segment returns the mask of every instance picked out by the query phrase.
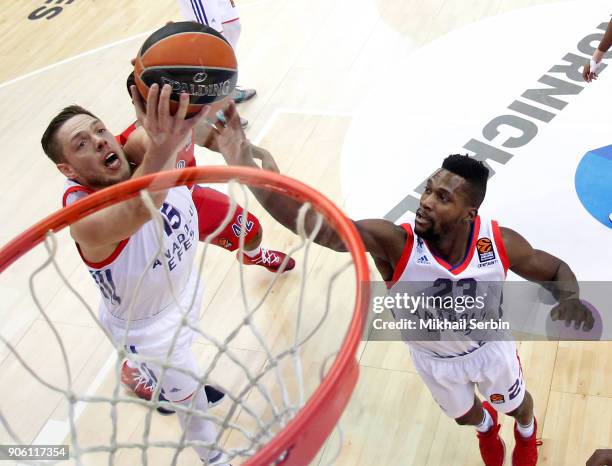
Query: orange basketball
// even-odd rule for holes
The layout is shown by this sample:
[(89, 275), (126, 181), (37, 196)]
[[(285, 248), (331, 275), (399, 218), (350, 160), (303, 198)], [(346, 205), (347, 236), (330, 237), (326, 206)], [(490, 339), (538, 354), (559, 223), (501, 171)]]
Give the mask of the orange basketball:
[(139, 91), (146, 101), (150, 86), (156, 83), (162, 86), (169, 83), (172, 87), (171, 110), (173, 114), (178, 107), (180, 92), (187, 92), (190, 97), (188, 116), (197, 113), (203, 105), (219, 101), (229, 96), (234, 90), (237, 79), (237, 62), (233, 49), (220, 33), (209, 27), (195, 22), (178, 22), (168, 24), (155, 32), (144, 42), (135, 60), (134, 77)]

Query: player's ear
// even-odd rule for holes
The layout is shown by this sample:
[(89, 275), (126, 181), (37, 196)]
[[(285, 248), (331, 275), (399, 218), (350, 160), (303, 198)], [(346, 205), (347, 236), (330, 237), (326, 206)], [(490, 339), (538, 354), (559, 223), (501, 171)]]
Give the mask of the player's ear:
[(466, 214), (464, 218), (464, 219), (467, 223), (471, 223), (474, 221), (478, 214), (478, 209), (475, 207), (471, 207), (466, 210)]
[(59, 162), (61, 163), (56, 164), (57, 169), (67, 178), (70, 179), (74, 179), (78, 176), (76, 172), (70, 164), (63, 162)]

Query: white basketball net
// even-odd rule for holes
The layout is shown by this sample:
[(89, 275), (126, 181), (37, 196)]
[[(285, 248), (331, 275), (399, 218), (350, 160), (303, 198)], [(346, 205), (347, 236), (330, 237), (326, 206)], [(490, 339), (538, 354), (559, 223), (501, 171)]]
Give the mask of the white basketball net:
[[(317, 384), (305, 381), (305, 374), (317, 373), (319, 380), (323, 378), (343, 339), (354, 302), (344, 302), (344, 322), (340, 323), (333, 304), (334, 285), (340, 276), (353, 263), (344, 256), (329, 274), (327, 289), (317, 288), (313, 299), (305, 298), (309, 280), (319, 280), (320, 270), (310, 264), (313, 239), (321, 227), (321, 215), (313, 232), (305, 232), (304, 219), (310, 205), (304, 203), (297, 220), (297, 244), (286, 252), (293, 257), (299, 256), (295, 270), (284, 276), (263, 271), (257, 275), (257, 284), (247, 283), (245, 268), (240, 259), (239, 273), (231, 269), (225, 280), (239, 280), (243, 313), (231, 325), (223, 340), (206, 330), (206, 316), (194, 326), (186, 317), (191, 309), (183, 309), (183, 325), (167, 331), (174, 334), (165, 359), (157, 359), (127, 352), (122, 342), (113, 342), (113, 366), (115, 374), (108, 374), (105, 380), (113, 379), (107, 392), (102, 394), (79, 391), (68, 356), (75, 349), (65, 344), (54, 320), (37, 294), (36, 278), (44, 271), (51, 271), (61, 278), (63, 284), (79, 301), (102, 332), (107, 332), (98, 321), (97, 312), (68, 279), (57, 259), (58, 242), (55, 234), (48, 234), (44, 243), (48, 256), (29, 278), (29, 288), (34, 305), (53, 334), (55, 341), (44, 341), (41, 345), (58, 345), (64, 367), (56, 367), (57, 371), (65, 371), (65, 384), (47, 381), (19, 350), (19, 345), (0, 331), (0, 338), (6, 347), (4, 363), (18, 364), (36, 383), (37, 390), (57, 392), (67, 401), (69, 434), (57, 443), (69, 444), (72, 464), (193, 464), (180, 456), (187, 454), (190, 461), (194, 458), (193, 446), (202, 446), (225, 455), (225, 460), (235, 465), (244, 462), (272, 439), (302, 408)], [(121, 368), (126, 357), (137, 367), (144, 362), (162, 367), (160, 380), (170, 367), (197, 380), (199, 392), (208, 383), (227, 394), (221, 407), (205, 410), (196, 409), (194, 395), (190, 404), (178, 404), (165, 401), (146, 401), (125, 390), (120, 383)], [(204, 348), (209, 361), (196, 373), (181, 367), (173, 367), (168, 363), (182, 326), (191, 328)], [(201, 276), (207, 265), (210, 241), (230, 223), (237, 207), (235, 192), (241, 192), (243, 211), (239, 255), (243, 255), (248, 206), (247, 188), (236, 182), (229, 182), (230, 209), (222, 224), (203, 244), (199, 262), (193, 265)], [(179, 424), (157, 414), (156, 408), (161, 406), (185, 414), (187, 423), (195, 417), (212, 421), (218, 430), (214, 441), (188, 440)], [(327, 331), (335, 336), (334, 345), (328, 344), (327, 353), (317, 360), (317, 368), (313, 370), (313, 362), (307, 357), (308, 370), (304, 369), (304, 351), (310, 341), (320, 350), (321, 343), (314, 338), (327, 322), (333, 325)], [(105, 439), (94, 443), (84, 438), (81, 413), (90, 409), (90, 417), (107, 426), (110, 413), (111, 429), (99, 435)], [(0, 407), (0, 420), (6, 432), (0, 438), (4, 444), (32, 444), (36, 438), (21, 436), (12, 426), (15, 420)], [(159, 233), (158, 254), (162, 254), (163, 225), (160, 212), (154, 206), (148, 193), (142, 191), (141, 196), (151, 212)], [(257, 344), (257, 364), (235, 343), (239, 335), (243, 338), (248, 331)], [(142, 433), (127, 435), (123, 428), (126, 418), (141, 417)], [(282, 306), (270, 304), (271, 297), (287, 286), (291, 291)], [(233, 373), (238, 380), (237, 390), (219, 374)], [(207, 309), (207, 313), (227, 313), (214, 301)], [(176, 304), (180, 305), (165, 265), (168, 286)], [(336, 443), (330, 450), (337, 448), (336, 454), (325, 454), (326, 463), (332, 464), (340, 450)], [(155, 382), (151, 400), (159, 400), (161, 384)], [(138, 281), (137, 292), (147, 293), (143, 273)], [(273, 317), (265, 321), (265, 332), (258, 317), (262, 311)], [(274, 324), (277, 328), (277, 341), (267, 341)], [(66, 464), (65, 462), (29, 461), (20, 464)], [(171, 428), (153, 426), (156, 422), (171, 423)], [(221, 252), (226, 261), (236, 260), (232, 255)], [(151, 449), (160, 454), (164, 460), (156, 460)], [(23, 416), (36, 417), (37, 413), (24, 412)], [(262, 285), (261, 279), (267, 273), (268, 282)], [(326, 319), (333, 311), (334, 319)]]

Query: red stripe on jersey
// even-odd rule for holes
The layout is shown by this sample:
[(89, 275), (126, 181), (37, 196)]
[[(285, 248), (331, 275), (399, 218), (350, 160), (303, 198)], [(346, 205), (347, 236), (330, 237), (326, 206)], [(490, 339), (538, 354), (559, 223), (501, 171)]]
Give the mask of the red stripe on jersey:
[(437, 262), (454, 275), (458, 275), (466, 269), (469, 265), (473, 257), (476, 245), (477, 240), (479, 235), (480, 225), (480, 218), (481, 217), (477, 216), (474, 221), (472, 235), (472, 237), (464, 258), (461, 263), (454, 267), (443, 259), (439, 257), (432, 253)]
[(119, 243), (116, 247), (114, 251), (105, 259), (99, 262), (92, 262), (86, 259), (83, 255), (80, 247), (78, 243), (75, 243), (78, 251), (83, 261), (90, 267), (96, 269), (100, 269), (112, 263), (119, 255), (128, 243), (130, 238), (126, 238)]
[(497, 221), (492, 221), (493, 237), (505, 272), (506, 274), (509, 267), (509, 260), (501, 232), (500, 228)]
[(90, 195), (93, 191), (79, 185), (80, 186), (72, 186), (67, 189), (64, 193), (62, 201), (62, 207), (66, 207), (67, 200), (69, 195), (76, 192), (84, 192)]
[(387, 282), (387, 287), (388, 289), (392, 287), (398, 281), (405, 269), (409, 260), (411, 254), (414, 241), (414, 234), (411, 225), (406, 223), (400, 226), (406, 231), (407, 235), (407, 239), (403, 250), (399, 260), (395, 267), (391, 282)]
[(241, 18), (237, 17), (236, 18), (226, 21), (222, 22), (222, 24), (226, 24), (237, 21)]
[(129, 126), (121, 133), (115, 137), (117, 141), (122, 147), (126, 144), (128, 139), (131, 134), (136, 128), (136, 121)]
[[(194, 145), (191, 141), (190, 144), (186, 146), (177, 153), (176, 168), (195, 167), (196, 163), (194, 151)], [(127, 142), (130, 136), (135, 130), (137, 127), (135, 122), (129, 126), (120, 134), (115, 136), (118, 143), (123, 147)], [(195, 133), (196, 132), (192, 132), (192, 139)]]

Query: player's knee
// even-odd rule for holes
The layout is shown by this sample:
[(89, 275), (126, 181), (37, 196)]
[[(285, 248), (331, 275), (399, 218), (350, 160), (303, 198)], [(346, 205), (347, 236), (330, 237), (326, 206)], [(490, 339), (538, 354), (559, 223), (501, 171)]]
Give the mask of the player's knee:
[(533, 410), (533, 400), (529, 392), (525, 391), (525, 394), (522, 401), (518, 407), (513, 410), (506, 413), (508, 416), (515, 417), (521, 417), (527, 414), (531, 414)]
[(454, 419), (457, 424), (462, 426), (471, 424), (471, 418), (468, 414)]
[(474, 403), (470, 410), (460, 417), (454, 418), (455, 422), (459, 425), (476, 425), (481, 421), (482, 417), (482, 412), (483, 408), (479, 401), (475, 398)]

